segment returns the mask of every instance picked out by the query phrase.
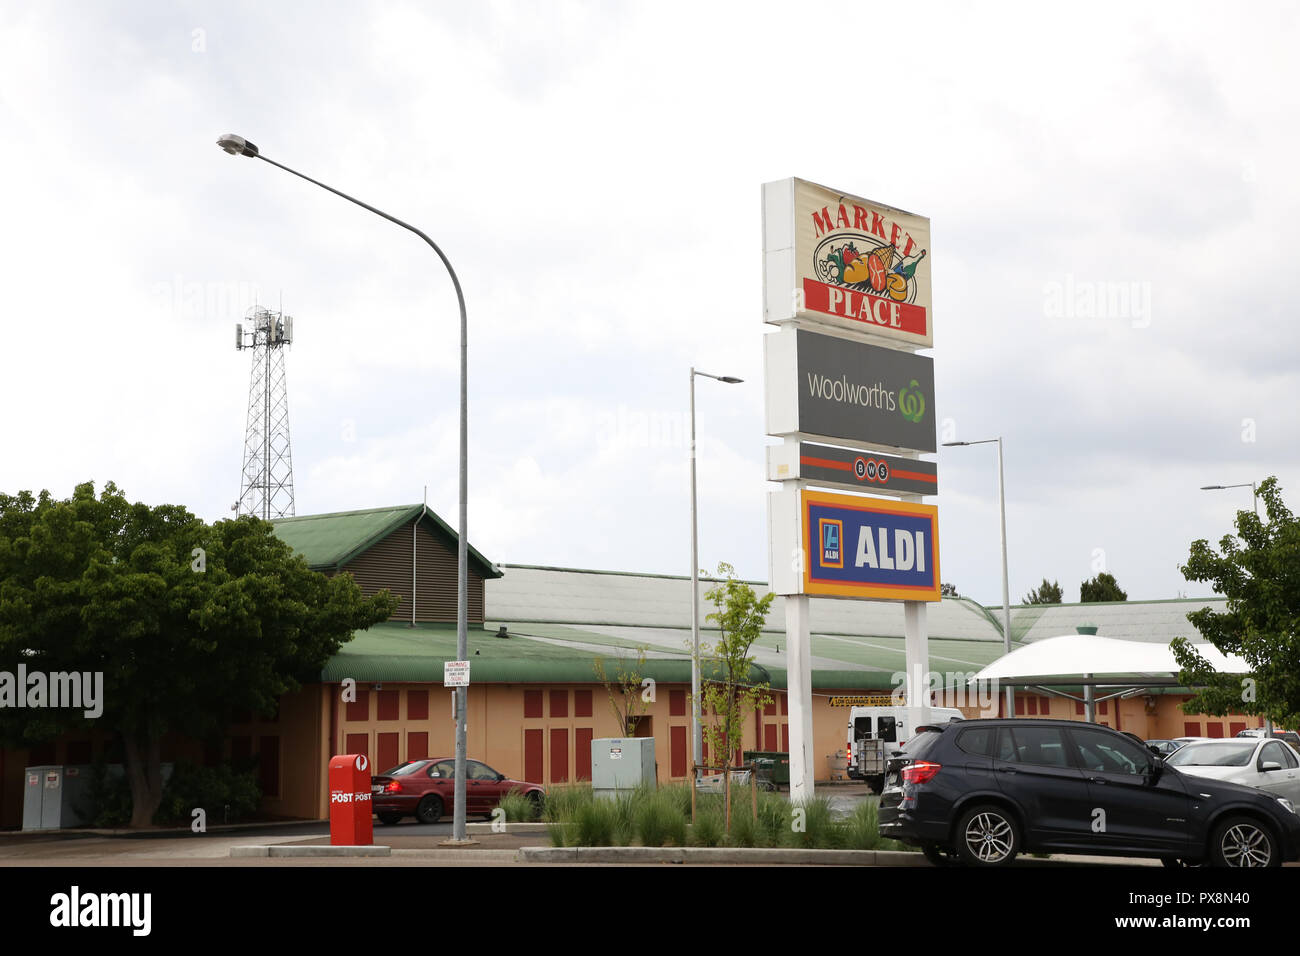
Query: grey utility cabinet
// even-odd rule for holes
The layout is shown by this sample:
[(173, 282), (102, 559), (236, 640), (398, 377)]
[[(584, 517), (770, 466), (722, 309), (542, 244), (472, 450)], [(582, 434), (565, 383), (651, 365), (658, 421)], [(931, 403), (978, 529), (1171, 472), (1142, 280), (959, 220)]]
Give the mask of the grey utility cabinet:
[(656, 785), (656, 772), (654, 738), (608, 738), (594, 739), (591, 743), (592, 771), (591, 775), (593, 790), (596, 797), (610, 799), (644, 785), (654, 789)]
[(81, 813), (89, 808), (84, 805), (92, 768), (88, 766), (43, 765), (24, 768), (23, 830), (46, 830), (80, 826), (87, 822)]

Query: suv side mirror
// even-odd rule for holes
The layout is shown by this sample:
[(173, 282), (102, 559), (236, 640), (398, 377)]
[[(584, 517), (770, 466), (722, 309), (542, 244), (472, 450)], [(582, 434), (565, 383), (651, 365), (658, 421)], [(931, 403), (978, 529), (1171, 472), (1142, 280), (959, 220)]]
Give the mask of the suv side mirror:
[(1265, 761), (1261, 763), (1260, 768), (1261, 772), (1268, 772), (1282, 769), (1282, 765), (1275, 761)]

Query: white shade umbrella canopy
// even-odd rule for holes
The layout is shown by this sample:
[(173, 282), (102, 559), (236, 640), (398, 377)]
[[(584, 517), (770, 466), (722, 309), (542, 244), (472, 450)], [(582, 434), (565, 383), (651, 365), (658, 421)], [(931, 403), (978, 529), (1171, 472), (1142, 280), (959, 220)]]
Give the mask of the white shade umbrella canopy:
[[(1040, 683), (1078, 681), (1086, 675), (1097, 678), (1166, 680), (1179, 674), (1180, 668), (1169, 646), (1082, 634), (1075, 634), (1039, 640), (1015, 650), (987, 666), (976, 675), (975, 680), (1001, 680), (1032, 681)], [(1242, 659), (1234, 655), (1225, 655), (1210, 644), (1199, 643), (1192, 646), (1220, 673), (1249, 673), (1252, 668)]]

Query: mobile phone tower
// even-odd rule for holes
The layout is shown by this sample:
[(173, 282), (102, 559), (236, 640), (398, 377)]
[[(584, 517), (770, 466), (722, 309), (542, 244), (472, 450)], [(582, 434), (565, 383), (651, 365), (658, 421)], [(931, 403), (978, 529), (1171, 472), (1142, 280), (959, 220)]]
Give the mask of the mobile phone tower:
[(252, 331), (246, 331), (243, 323), (236, 323), (236, 346), (238, 350), (252, 350), (252, 360), (245, 442), (239, 499), (233, 506), (236, 516), (250, 514), (266, 519), (295, 516), (285, 360), (285, 348), (293, 339), (293, 317), (255, 305), (244, 316)]

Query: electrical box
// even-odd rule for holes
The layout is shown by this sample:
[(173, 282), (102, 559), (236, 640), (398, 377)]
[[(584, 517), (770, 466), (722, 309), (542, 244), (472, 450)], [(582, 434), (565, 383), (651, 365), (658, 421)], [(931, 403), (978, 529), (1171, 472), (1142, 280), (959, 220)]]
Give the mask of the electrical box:
[(47, 830), (86, 825), (94, 814), (92, 808), (87, 806), (87, 792), (91, 779), (91, 766), (42, 765), (24, 768), (23, 830)]
[[(22, 831), (50, 830), (88, 826), (97, 814), (98, 808), (91, 805), (91, 787), (94, 770), (93, 765), (43, 765), (24, 768), (23, 818)], [(107, 781), (121, 780), (126, 775), (122, 764), (110, 764), (105, 767)], [(164, 786), (169, 780), (174, 768), (173, 763), (163, 763), (160, 769)]]
[(591, 776), (594, 795), (598, 798), (611, 799), (643, 785), (653, 789), (657, 783), (654, 743), (654, 738), (604, 738), (591, 740)]

